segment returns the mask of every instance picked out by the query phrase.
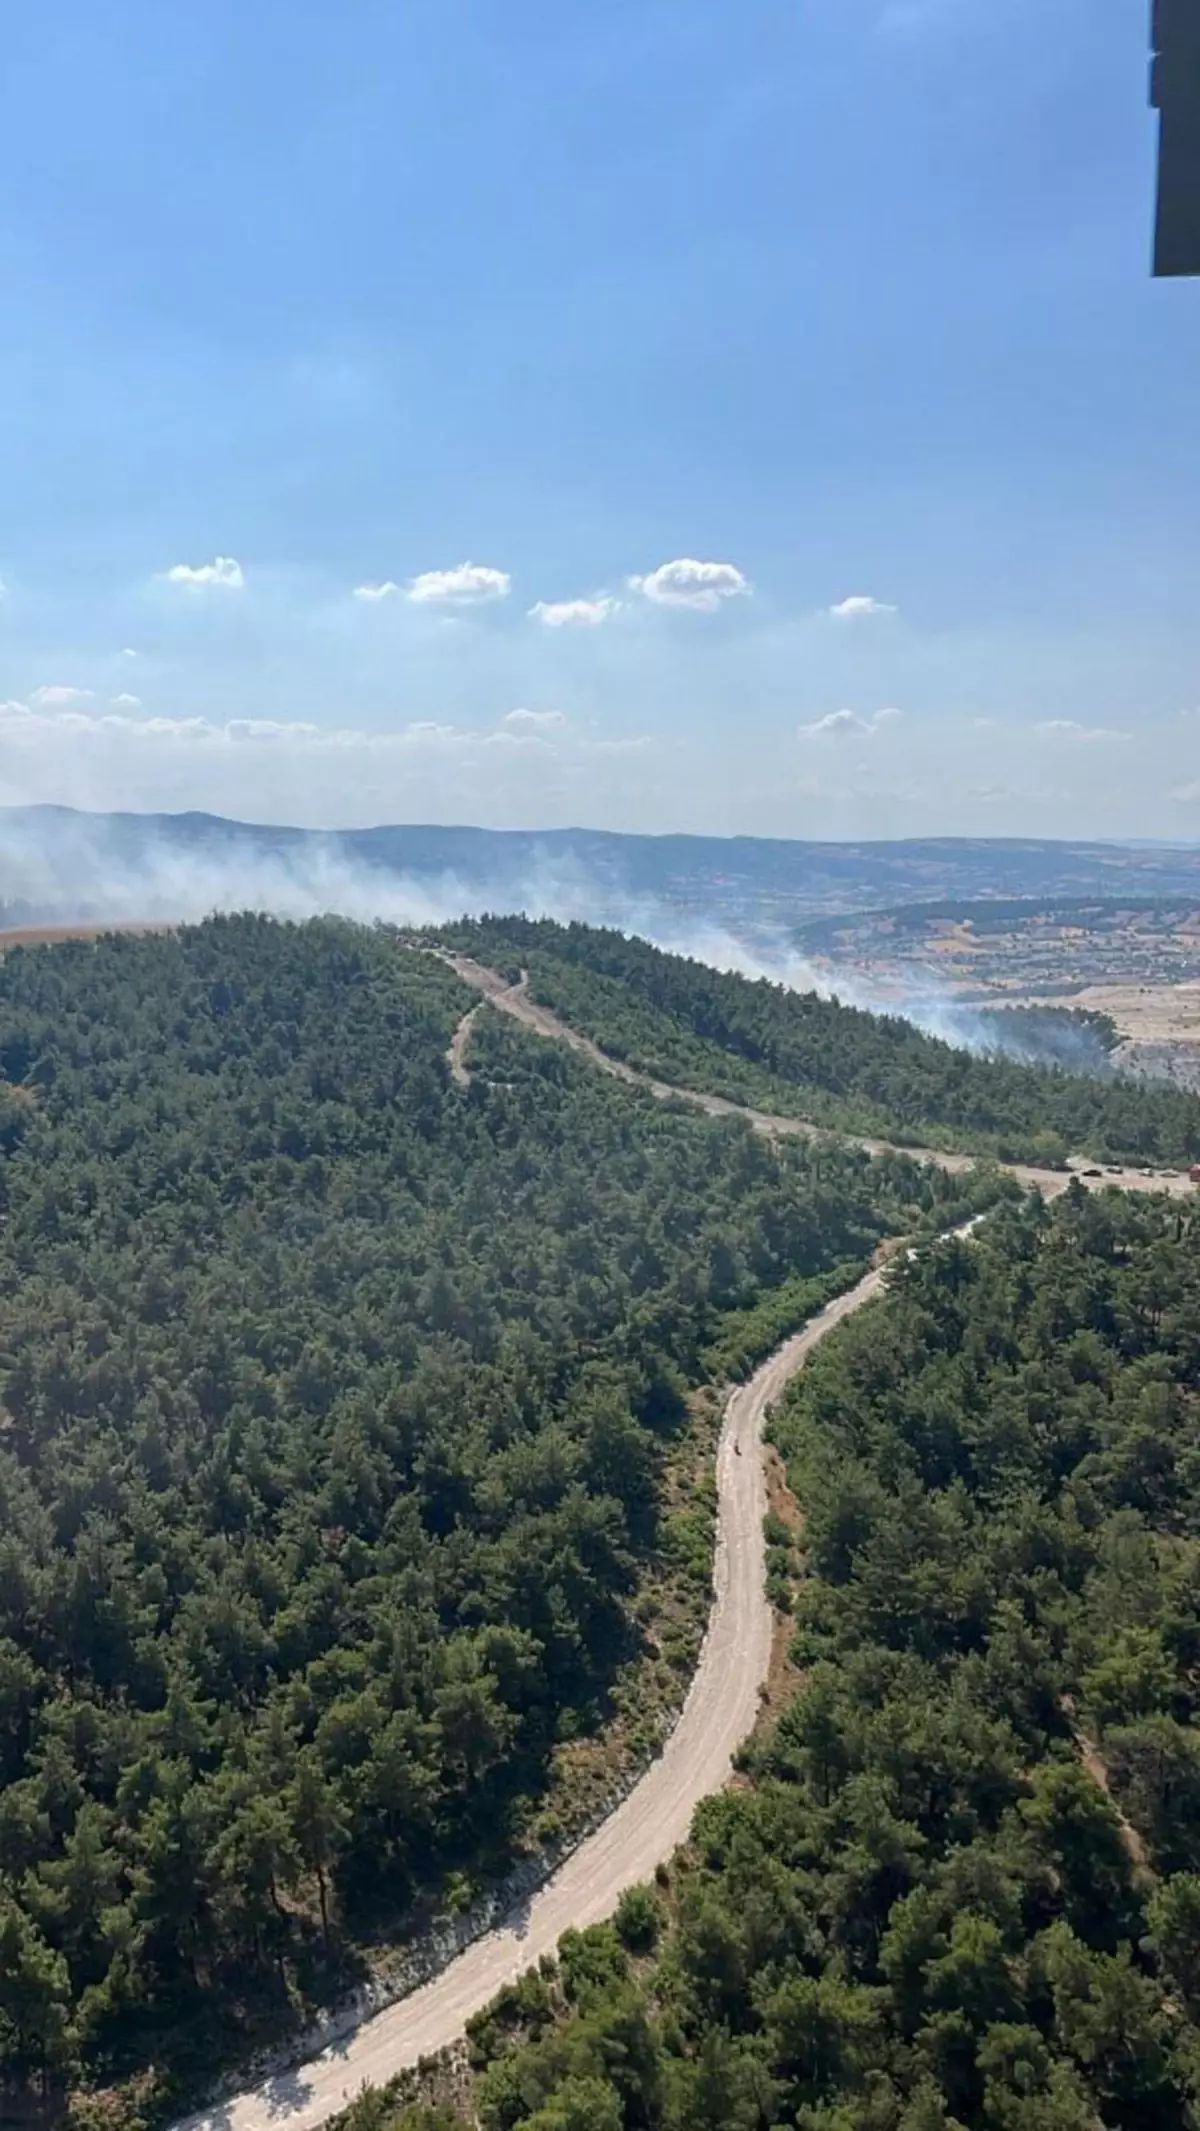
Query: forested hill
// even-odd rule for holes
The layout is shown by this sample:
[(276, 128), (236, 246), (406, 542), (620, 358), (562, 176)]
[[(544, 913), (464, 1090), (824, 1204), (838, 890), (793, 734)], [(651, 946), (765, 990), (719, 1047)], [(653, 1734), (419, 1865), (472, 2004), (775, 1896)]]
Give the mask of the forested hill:
[(1180, 1167), (1200, 1158), (1200, 1098), (1115, 1078), (1102, 1080), (970, 1053), (924, 1034), (902, 1018), (873, 1015), (774, 983), (725, 973), (612, 930), (503, 917), (451, 928), (446, 937), (485, 963), (514, 975), (527, 968), (534, 996), (607, 1051), (662, 1079), (843, 1129), (919, 1144), (988, 1152), (1005, 1159), (1060, 1163), (1072, 1152)]
[(338, 922), (298, 928), (245, 917), (170, 934), (9, 951), (0, 964), (0, 2081), (119, 2080), (146, 2067), (195, 2073), (312, 2007), (367, 1928), (396, 1923), (434, 1887), (464, 1898), (503, 1868), (531, 1825), (559, 1745), (596, 1729), (617, 1669), (639, 1655), (641, 1579), (672, 1542), (662, 1483), (684, 1402), (711, 1343), (771, 1315), (799, 1279), (869, 1255), (882, 1234), (951, 1215), (945, 1176), (828, 1147), (766, 1146), (746, 1128), (673, 1113), (499, 1020), (479, 1022), (471, 1089), (453, 1086), (445, 1051), (471, 995), (439, 960)]
[[(808, 1576), (796, 1589), (798, 1695), (735, 1789), (701, 1807), (691, 1847), (659, 1885), (626, 1895), (613, 1926), (567, 1935), (556, 1970), (530, 1975), (472, 2027), (482, 2131), (1189, 2131), (1200, 2113), (1200, 1264), (1196, 1217), (1112, 1194), (1089, 1201), (1076, 1186), (1050, 1214), (1038, 1203), (997, 1215), (970, 1245), (954, 1243), (901, 1267), (889, 1299), (825, 1343), (787, 1397), (775, 1430), (804, 1510)], [(450, 2131), (453, 2116), (399, 2115), (376, 2101), (350, 2113), (344, 2131)]]

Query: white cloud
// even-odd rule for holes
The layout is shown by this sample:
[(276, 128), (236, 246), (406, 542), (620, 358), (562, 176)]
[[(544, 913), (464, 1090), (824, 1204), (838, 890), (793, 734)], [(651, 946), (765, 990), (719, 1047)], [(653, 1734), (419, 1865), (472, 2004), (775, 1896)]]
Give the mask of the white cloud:
[(537, 620), (545, 627), (556, 629), (575, 627), (594, 628), (602, 625), (619, 612), (622, 602), (606, 593), (590, 598), (581, 598), (559, 602), (538, 601), (529, 611), (529, 618)]
[(848, 708), (828, 714), (816, 721), (799, 727), (799, 738), (810, 739), (827, 736), (868, 736), (872, 730), (870, 723)]
[(239, 591), (244, 590), (245, 580), (241, 564), (233, 558), (219, 555), (210, 563), (196, 566), (180, 563), (168, 569), (164, 575), (169, 583), (195, 589), (216, 588)]
[(234, 719), (225, 724), (225, 734), (234, 744), (244, 744), (248, 742), (270, 744), (277, 742), (302, 743), (321, 738), (320, 728), (311, 723), (262, 720)]
[(1189, 804), (1195, 804), (1200, 802), (1200, 781), (1195, 781), (1173, 789), (1167, 795), (1173, 801)]
[(91, 699), (93, 691), (72, 686), (54, 685), (43, 685), (34, 690), (30, 699), (31, 703), (41, 708), (49, 709), (62, 708)]
[(637, 737), (605, 739), (583, 743), (583, 750), (592, 754), (621, 755), (641, 752), (653, 745), (650, 735), (642, 735)]
[[(408, 722), (396, 717), (386, 729), (312, 724), (307, 710), (293, 720), (250, 711), (244, 716), (155, 715), (101, 700), (75, 708), (34, 707), (28, 701), (0, 704), (0, 798), (5, 805), (47, 803), (97, 810), (136, 808), (148, 812), (179, 812), (189, 808), (259, 820), (310, 821), (332, 828), (359, 821), (447, 818), (465, 808), (467, 818), (505, 809), (524, 817), (541, 809), (544, 786), (575, 777), (582, 800), (602, 761), (585, 755), (568, 731), (503, 726), (503, 740), (489, 745), (487, 732), (432, 717)], [(340, 908), (333, 896), (323, 896), (316, 909)], [(229, 883), (214, 890), (208, 901), (236, 891)], [(454, 889), (453, 909), (467, 907)]]
[(511, 577), (507, 572), (466, 562), (454, 568), (422, 573), (412, 580), (408, 588), (408, 599), (417, 604), (477, 605), (508, 597), (511, 590)]
[(127, 646), (122, 649), (121, 655), (128, 659), (136, 659), (139, 653), (132, 647)]
[(132, 693), (122, 692), (110, 699), (113, 707), (121, 709), (136, 709), (141, 708), (141, 698)]
[(871, 718), (864, 718), (850, 709), (843, 709), (829, 714), (812, 723), (798, 727), (798, 737), (806, 741), (824, 737), (843, 738), (871, 738), (885, 724), (899, 719), (903, 715), (899, 709), (890, 706), (882, 709)]
[(507, 726), (546, 729), (565, 726), (567, 722), (565, 715), (559, 710), (532, 710), (524, 708), (518, 708), (508, 713), (503, 721)]
[(630, 578), (630, 589), (638, 591), (655, 604), (709, 613), (717, 611), (725, 601), (748, 595), (751, 588), (743, 572), (733, 564), (683, 558), (664, 564), (648, 576)]
[(898, 609), (869, 595), (851, 595), (831, 607), (828, 611), (832, 618), (849, 621), (896, 615)]
[(532, 749), (555, 753), (552, 742), (542, 732), (525, 728), (512, 728), (505, 726), (485, 736), (482, 744), (486, 747), (497, 747), (507, 749)]
[[(0, 703), (0, 733), (6, 738), (34, 739), (39, 733), (51, 735), (68, 731), (97, 741), (114, 734), (154, 742), (182, 739), (202, 740), (215, 746), (286, 745), (304, 752), (400, 753), (453, 743), (456, 747), (476, 737), (460, 728), (420, 720), (397, 729), (374, 732), (355, 728), (321, 727), (309, 722), (262, 719), (235, 719), (220, 723), (201, 717), (137, 717), (113, 710), (99, 714), (68, 707), (69, 690), (40, 690), (27, 703), (12, 701)], [(126, 707), (135, 699), (124, 697)]]
[(402, 587), (390, 579), (382, 582), (364, 584), (354, 588), (353, 597), (357, 600), (367, 603), (378, 603), (399, 595)]
[(1034, 729), (1044, 737), (1064, 740), (1078, 744), (1091, 744), (1112, 740), (1127, 740), (1131, 735), (1121, 731), (1100, 727), (1086, 727), (1077, 721), (1069, 719), (1054, 719), (1038, 723)]
[(158, 716), (147, 719), (136, 719), (123, 714), (92, 718), (79, 713), (59, 722), (69, 723), (79, 734), (102, 737), (110, 735), (126, 736), (160, 743), (166, 741), (205, 742), (224, 736), (224, 729), (216, 727), (203, 717), (175, 718)]

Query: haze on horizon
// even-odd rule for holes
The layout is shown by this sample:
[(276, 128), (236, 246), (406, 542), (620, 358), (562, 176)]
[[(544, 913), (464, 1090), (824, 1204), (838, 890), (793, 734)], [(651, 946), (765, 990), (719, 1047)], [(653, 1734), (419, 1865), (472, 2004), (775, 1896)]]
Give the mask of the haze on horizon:
[(530, 0), (430, 0), (164, 10), (145, 0), (68, 1), (10, 30), (0, 251), (7, 292), (0, 447), (0, 801), (212, 812), (329, 827), (404, 820), (830, 838), (942, 834), (1192, 838), (1200, 834), (1199, 286), (1150, 281), (1154, 149), (1142, 0), (1096, 12), (1093, 0), (717, 0), (618, 0), (597, 15)]

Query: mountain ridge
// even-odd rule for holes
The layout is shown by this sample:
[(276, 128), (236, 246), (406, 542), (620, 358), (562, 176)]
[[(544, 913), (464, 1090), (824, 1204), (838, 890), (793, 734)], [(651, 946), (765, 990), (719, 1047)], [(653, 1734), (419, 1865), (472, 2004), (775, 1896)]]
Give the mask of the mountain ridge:
[[(421, 883), (474, 904), (617, 919), (648, 901), (691, 917), (768, 929), (844, 910), (879, 908), (958, 895), (979, 898), (1064, 893), (1147, 896), (1200, 890), (1200, 849), (1031, 838), (826, 841), (680, 834), (657, 836), (590, 828), (492, 829), (465, 824), (392, 823), (332, 830), (240, 821), (196, 810), (178, 813), (91, 813), (60, 806), (0, 808), (0, 898), (45, 918), (147, 915), (154, 913), (196, 916), (243, 890), (245, 902), (271, 908), (271, 880), (254, 880), (249, 868), (281, 868), (291, 889), (307, 887), (313, 909), (340, 907), (339, 890), (368, 900), (384, 881)], [(187, 864), (216, 860), (220, 871), (212, 880), (188, 877)]]

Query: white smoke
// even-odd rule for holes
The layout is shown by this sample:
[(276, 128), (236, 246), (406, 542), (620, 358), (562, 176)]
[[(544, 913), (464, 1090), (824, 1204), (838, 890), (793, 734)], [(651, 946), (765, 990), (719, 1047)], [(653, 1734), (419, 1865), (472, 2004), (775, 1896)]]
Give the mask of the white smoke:
[(273, 849), (232, 832), (189, 843), (148, 828), (129, 840), (105, 820), (56, 812), (51, 830), (43, 817), (9, 817), (0, 828), (0, 900), (28, 912), (31, 922), (193, 922), (221, 912), (252, 911), (298, 921), (335, 914), (363, 923), (384, 922), (409, 927), (435, 926), (496, 905), (488, 896), (502, 893), (465, 882), (449, 871), (427, 876), (376, 868), (354, 858), (336, 837), (281, 838)]
[(1020, 1063), (1055, 1063), (1088, 1076), (1109, 1071), (1108, 1060), (1098, 1037), (1082, 1023), (1076, 1026), (1059, 1016), (1051, 1037), (1015, 1015), (982, 1012), (941, 993), (903, 981), (884, 987), (849, 969), (818, 967), (799, 954), (784, 935), (742, 937), (716, 922), (679, 921), (677, 914), (646, 908), (635, 921), (619, 927), (671, 952), (686, 955), (715, 969), (777, 984), (797, 993), (813, 995), (878, 1016), (896, 1016), (949, 1046), (983, 1056), (1003, 1056)]
[[(851, 970), (815, 967), (780, 931), (736, 930), (719, 915), (630, 893), (572, 854), (542, 849), (525, 863), (517, 880), (499, 864), (492, 875), (404, 871), (367, 861), (335, 835), (253, 830), (185, 818), (166, 830), (145, 816), (88, 816), (61, 808), (0, 813), (0, 902), (8, 906), (7, 924), (196, 922), (212, 914), (250, 910), (297, 921), (332, 913), (363, 923), (385, 922), (408, 929), (440, 926), (464, 917), (506, 913), (604, 925), (719, 969), (877, 1013), (895, 1014), (957, 1048), (1030, 1060), (1048, 1055), (1029, 1028), (990, 1019), (944, 996), (921, 990), (882, 991)], [(1081, 1071), (1102, 1071), (1103, 1053), (1094, 1036), (1065, 1024), (1056, 1034), (1055, 1057)]]

